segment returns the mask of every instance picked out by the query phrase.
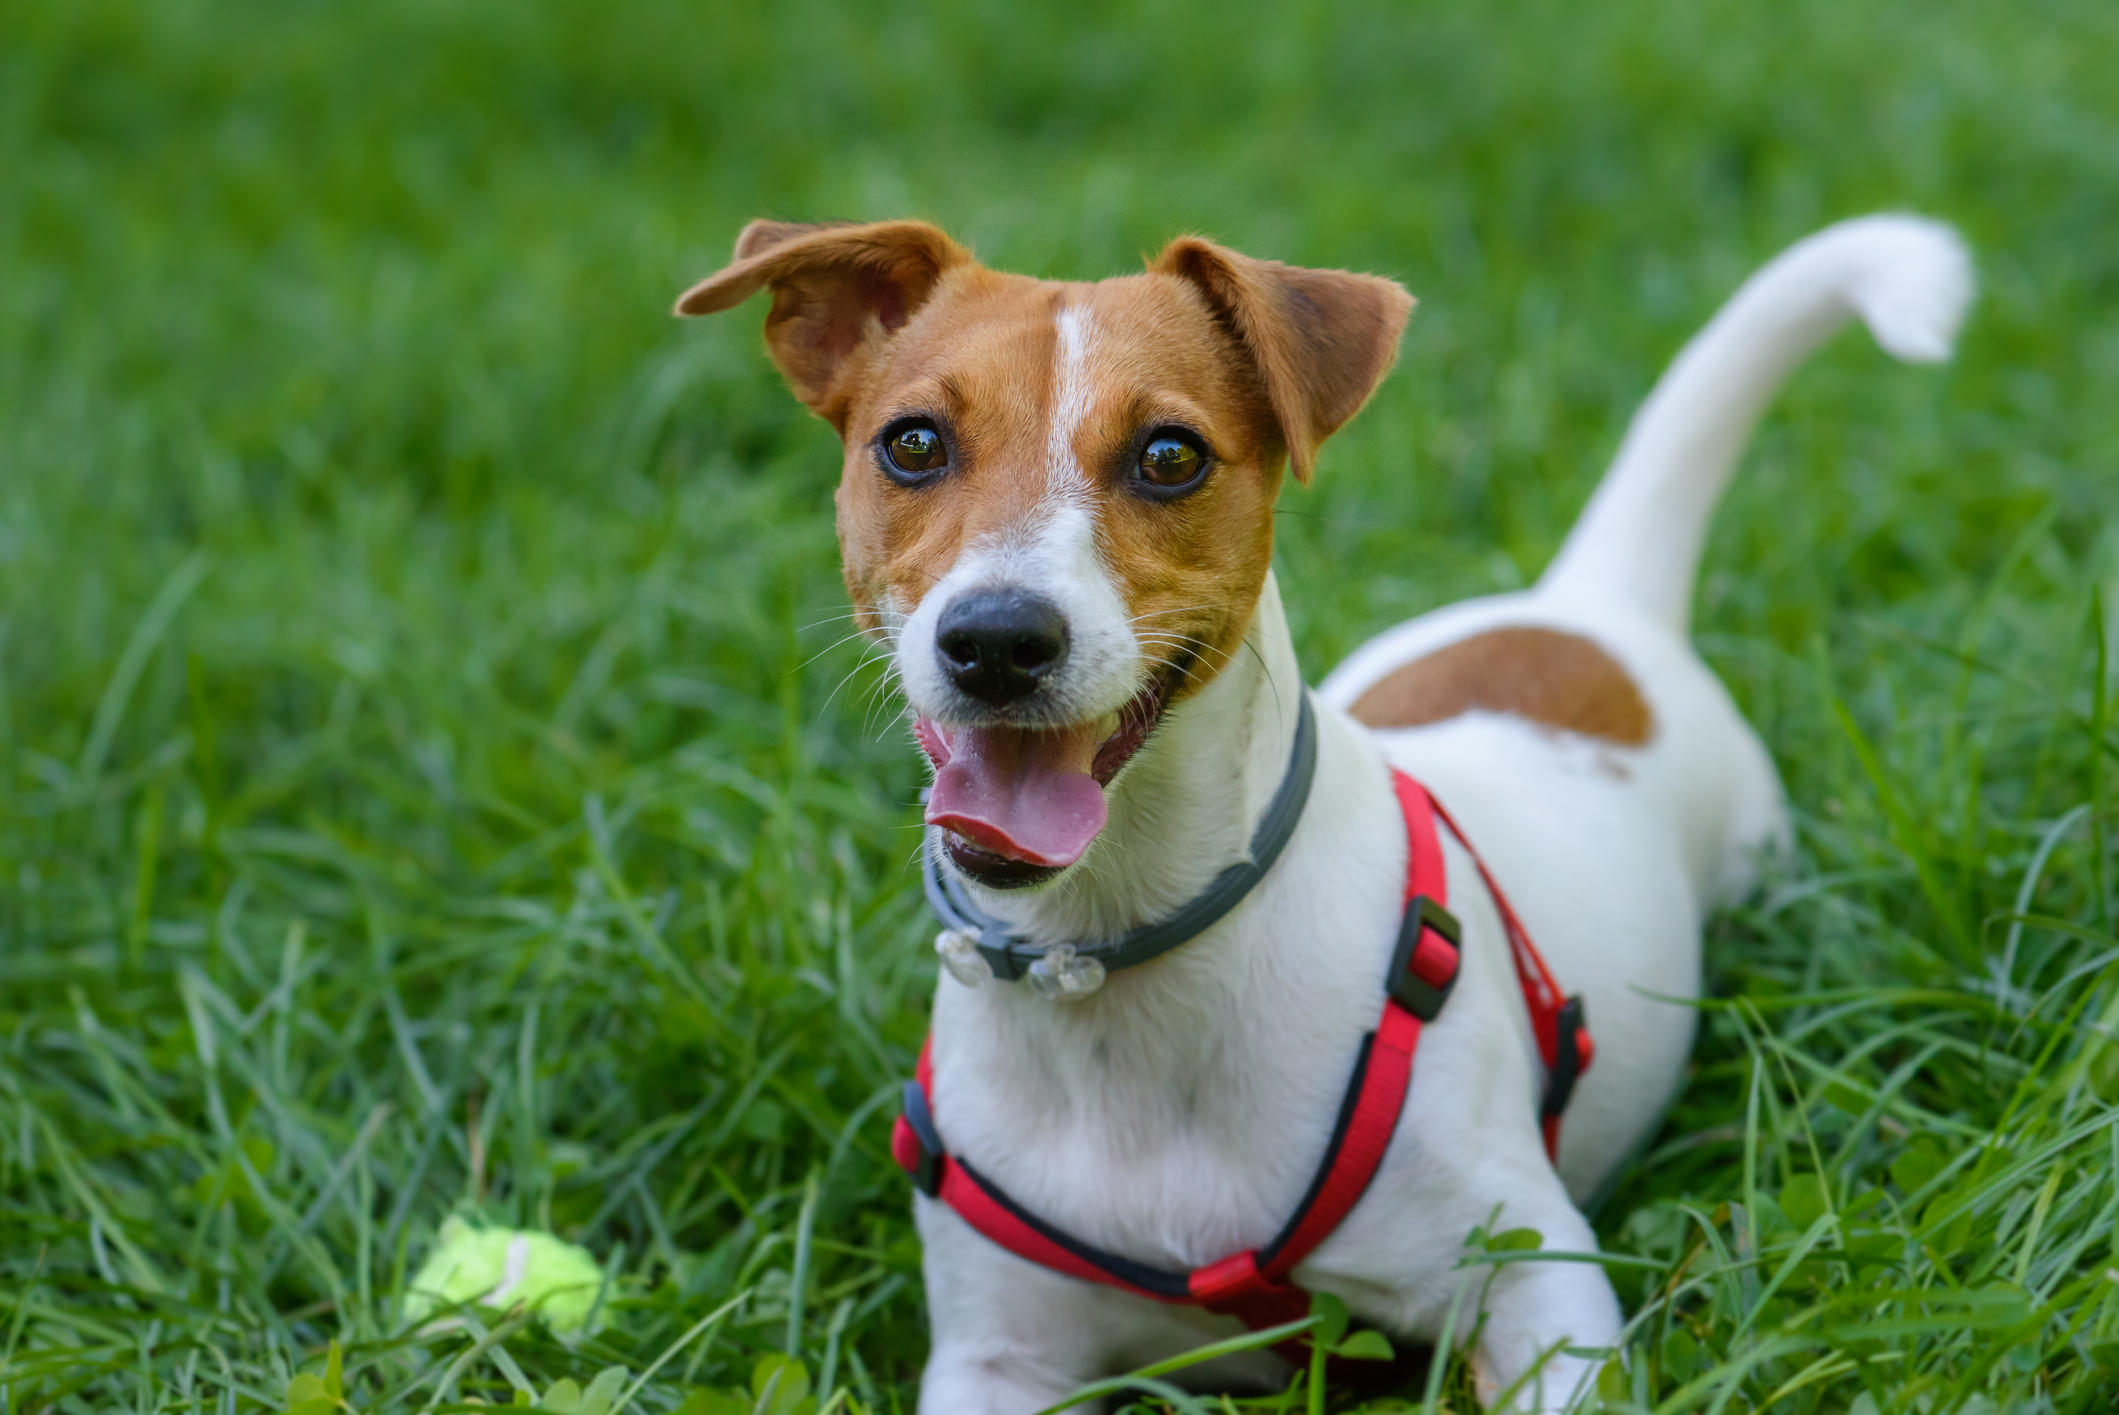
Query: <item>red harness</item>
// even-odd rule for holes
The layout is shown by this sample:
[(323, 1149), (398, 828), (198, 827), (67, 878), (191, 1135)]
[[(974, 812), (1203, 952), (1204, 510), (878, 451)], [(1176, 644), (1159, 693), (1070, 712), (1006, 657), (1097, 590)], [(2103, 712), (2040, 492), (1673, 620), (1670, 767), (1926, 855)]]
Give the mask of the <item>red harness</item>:
[(1393, 772), (1409, 842), (1403, 916), (1379, 1026), (1364, 1039), (1322, 1162), (1294, 1215), (1272, 1242), (1185, 1273), (1160, 1269), (1088, 1246), (1031, 1214), (963, 1159), (946, 1153), (932, 1118), (931, 1038), (921, 1053), (916, 1080), (905, 1087), (905, 1110), (893, 1129), (892, 1154), (923, 1192), (949, 1205), (980, 1233), (1017, 1255), (1072, 1276), (1167, 1302), (1196, 1305), (1238, 1317), (1255, 1330), (1299, 1319), (1308, 1312), (1308, 1295), (1288, 1279), (1293, 1269), (1330, 1235), (1359, 1201), (1384, 1157), (1403, 1106), (1423, 1025), (1438, 1016), (1460, 971), (1459, 925), (1447, 911), (1447, 878), (1436, 822), (1446, 827), (1471, 856), (1502, 918), (1547, 1078), (1540, 1123), (1549, 1157), (1557, 1158), (1560, 1119), (1576, 1082), (1595, 1054), (1578, 998), (1566, 999), (1502, 891), (1447, 811), (1410, 775)]

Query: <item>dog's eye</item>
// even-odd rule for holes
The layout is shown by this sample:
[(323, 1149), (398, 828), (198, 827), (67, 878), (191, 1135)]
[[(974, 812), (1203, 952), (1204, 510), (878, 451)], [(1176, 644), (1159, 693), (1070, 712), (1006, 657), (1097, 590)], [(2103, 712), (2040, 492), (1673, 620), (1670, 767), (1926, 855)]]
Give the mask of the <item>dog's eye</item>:
[(1157, 488), (1171, 490), (1186, 486), (1199, 477), (1205, 460), (1201, 450), (1193, 441), (1170, 432), (1160, 432), (1147, 443), (1140, 456), (1137, 473), (1141, 480)]
[(919, 478), (945, 467), (948, 461), (948, 450), (940, 433), (932, 424), (924, 421), (909, 421), (887, 430), (883, 443), (884, 455), (891, 469), (907, 477)]

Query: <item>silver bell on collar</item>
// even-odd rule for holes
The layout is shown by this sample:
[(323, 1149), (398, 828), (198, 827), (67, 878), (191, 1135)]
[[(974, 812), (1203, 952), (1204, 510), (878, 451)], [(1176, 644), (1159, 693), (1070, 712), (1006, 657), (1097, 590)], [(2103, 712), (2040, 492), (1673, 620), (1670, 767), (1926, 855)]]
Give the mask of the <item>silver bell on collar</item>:
[(960, 983), (968, 987), (977, 987), (993, 980), (994, 973), (990, 963), (977, 949), (975, 937), (963, 930), (945, 927), (935, 938), (935, 950), (944, 968)]
[(1051, 946), (1026, 969), (1025, 976), (1032, 990), (1042, 999), (1055, 1002), (1079, 1000), (1095, 992), (1104, 984), (1107, 974), (1104, 964), (1095, 957), (1082, 955), (1069, 942)]

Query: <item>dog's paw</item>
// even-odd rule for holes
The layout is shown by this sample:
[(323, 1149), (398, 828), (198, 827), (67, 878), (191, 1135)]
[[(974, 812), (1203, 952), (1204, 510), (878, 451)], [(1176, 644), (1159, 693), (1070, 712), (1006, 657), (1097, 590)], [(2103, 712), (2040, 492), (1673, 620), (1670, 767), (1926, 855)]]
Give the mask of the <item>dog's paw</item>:
[(1597, 1365), (1574, 1357), (1556, 1354), (1534, 1374), (1506, 1385), (1495, 1371), (1483, 1346), (1473, 1350), (1470, 1361), (1474, 1393), (1481, 1409), (1496, 1415), (1558, 1415), (1582, 1409), (1594, 1388)]

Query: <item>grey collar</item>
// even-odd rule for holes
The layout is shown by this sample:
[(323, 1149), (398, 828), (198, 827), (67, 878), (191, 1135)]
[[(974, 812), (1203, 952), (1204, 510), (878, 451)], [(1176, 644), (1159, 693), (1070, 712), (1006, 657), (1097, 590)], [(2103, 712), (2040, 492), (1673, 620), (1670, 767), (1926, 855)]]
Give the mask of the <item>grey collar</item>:
[(1249, 858), (1225, 868), (1201, 893), (1167, 918), (1112, 937), (1039, 949), (1007, 924), (984, 913), (971, 900), (961, 880), (941, 868), (937, 831), (929, 830), (923, 849), (922, 874), (927, 902), (945, 929), (938, 946), (952, 972), (967, 981), (963, 965), (974, 967), (972, 950), (995, 978), (1012, 983), (1029, 975), (1041, 994), (1055, 997), (1078, 996), (1096, 989), (1106, 973), (1144, 963), (1192, 939), (1228, 914), (1266, 874), (1286, 845), (1302, 815), (1314, 778), (1317, 750), (1314, 713), (1307, 688), (1301, 693), (1298, 723), (1288, 767), (1250, 842)]

